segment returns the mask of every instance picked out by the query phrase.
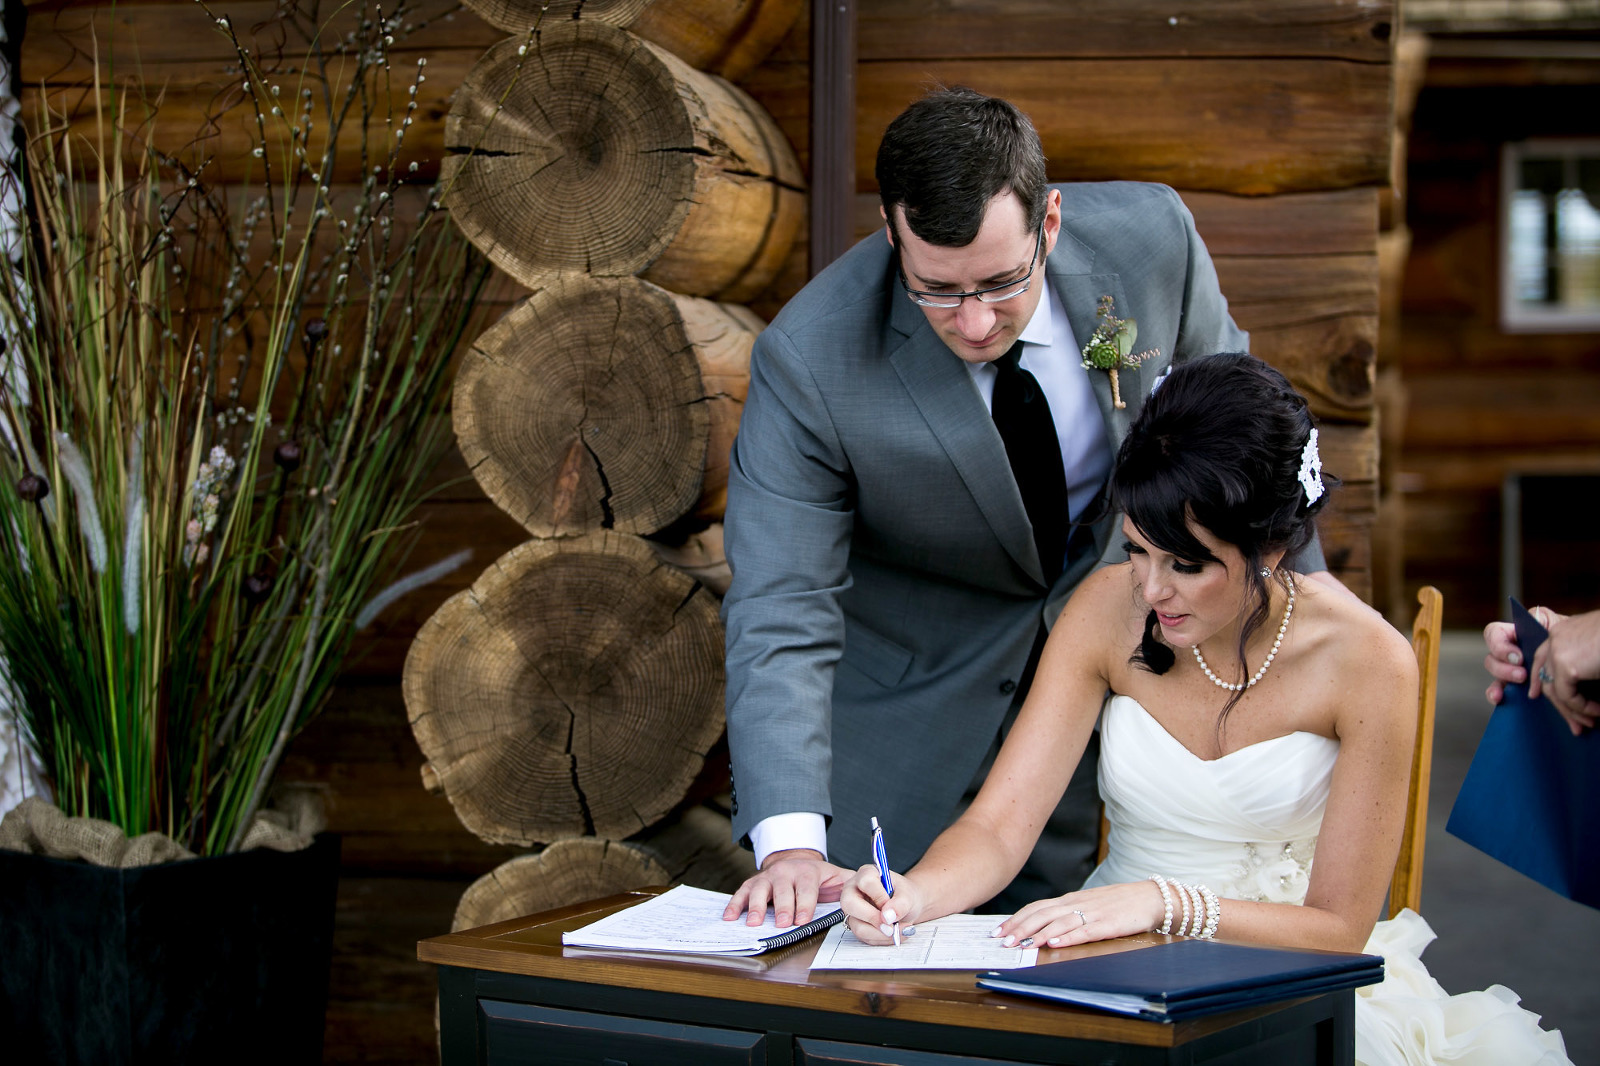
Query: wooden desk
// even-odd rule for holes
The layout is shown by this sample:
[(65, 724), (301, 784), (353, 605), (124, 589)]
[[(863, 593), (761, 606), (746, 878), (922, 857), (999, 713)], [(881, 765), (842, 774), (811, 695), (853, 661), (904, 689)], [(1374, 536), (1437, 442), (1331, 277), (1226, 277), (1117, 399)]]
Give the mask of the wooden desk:
[[(1173, 1024), (1137, 1020), (978, 990), (970, 971), (807, 972), (820, 936), (771, 954), (742, 960), (706, 960), (597, 952), (562, 947), (560, 935), (661, 890), (644, 890), (419, 942), (418, 959), (439, 964), (442, 1066), (512, 1063), (717, 1066), (846, 1066), (949, 1066), (962, 1061), (989, 1063), (1106, 1063), (1348, 1066), (1353, 1060), (1353, 990)], [(1103, 944), (1041, 952), (1041, 962), (1121, 949), (1168, 939), (1149, 934)]]

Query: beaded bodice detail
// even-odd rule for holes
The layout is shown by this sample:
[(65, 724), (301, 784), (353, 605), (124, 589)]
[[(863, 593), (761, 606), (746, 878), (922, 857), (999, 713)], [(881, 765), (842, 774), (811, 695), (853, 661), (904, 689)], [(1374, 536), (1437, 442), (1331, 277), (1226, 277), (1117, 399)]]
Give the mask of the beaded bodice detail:
[(1170, 735), (1135, 699), (1113, 695), (1102, 712), (1099, 785), (1110, 827), (1108, 858), (1089, 879), (1088, 885), (1138, 881), (1152, 873), (1209, 884), (1219, 896), (1243, 900), (1303, 903), (1339, 746), (1336, 740), (1301, 731), (1251, 745), (1214, 760), (1200, 759)]

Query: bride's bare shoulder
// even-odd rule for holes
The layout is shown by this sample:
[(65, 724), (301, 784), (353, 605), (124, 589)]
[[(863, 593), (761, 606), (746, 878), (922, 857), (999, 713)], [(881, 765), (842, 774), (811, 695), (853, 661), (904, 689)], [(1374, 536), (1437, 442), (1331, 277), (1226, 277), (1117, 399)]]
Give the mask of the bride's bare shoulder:
[(1110, 638), (1119, 643), (1124, 642), (1126, 632), (1140, 632), (1145, 611), (1133, 582), (1131, 563), (1120, 563), (1102, 567), (1083, 578), (1062, 612), (1061, 620), (1087, 633)]
[(1340, 665), (1345, 677), (1365, 679), (1365, 683), (1379, 685), (1416, 684), (1416, 660), (1408, 639), (1380, 614), (1335, 579), (1325, 575), (1299, 577), (1300, 604), (1296, 610), (1297, 615), (1304, 609), (1308, 628), (1314, 628), (1320, 649)]

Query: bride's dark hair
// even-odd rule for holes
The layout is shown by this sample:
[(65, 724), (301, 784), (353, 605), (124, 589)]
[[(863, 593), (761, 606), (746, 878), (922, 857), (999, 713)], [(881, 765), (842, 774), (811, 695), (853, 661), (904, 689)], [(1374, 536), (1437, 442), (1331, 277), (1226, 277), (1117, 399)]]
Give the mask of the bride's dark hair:
[[(1262, 556), (1280, 549), (1291, 555), (1307, 545), (1315, 532), (1314, 517), (1327, 500), (1326, 494), (1309, 505), (1299, 476), (1303, 452), (1313, 426), (1306, 402), (1277, 370), (1249, 354), (1226, 353), (1178, 365), (1146, 401), (1121, 446), (1110, 484), (1110, 499), (1155, 547), (1190, 562), (1218, 560), (1190, 530), (1190, 519), (1220, 540), (1237, 547), (1245, 558), (1247, 586), (1254, 592), (1255, 606), (1241, 626), (1238, 650), (1242, 676), (1250, 676), (1244, 662), (1247, 642), (1266, 620), (1270, 599), (1266, 582), (1260, 575)], [(1144, 635), (1132, 661), (1160, 675), (1174, 664), (1174, 650), (1160, 641), (1158, 617), (1152, 609), (1147, 618)], [(1224, 716), (1245, 692), (1239, 688), (1225, 706)]]

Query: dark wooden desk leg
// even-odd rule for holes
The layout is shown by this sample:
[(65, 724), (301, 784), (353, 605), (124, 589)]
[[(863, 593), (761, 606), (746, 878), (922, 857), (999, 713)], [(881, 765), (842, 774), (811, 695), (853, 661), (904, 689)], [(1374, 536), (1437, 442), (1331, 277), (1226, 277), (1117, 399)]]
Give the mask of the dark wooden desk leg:
[(477, 1025), (476, 986), (474, 971), (457, 967), (440, 965), (439, 970), (439, 1005), (440, 1057), (441, 1066), (473, 1066), (482, 1061), (479, 1045), (481, 1038)]
[(1346, 1066), (1354, 1062), (1354, 991), (1334, 997), (1333, 1013), (1330, 1018), (1318, 1026), (1318, 1040), (1317, 1061), (1324, 1066)]

